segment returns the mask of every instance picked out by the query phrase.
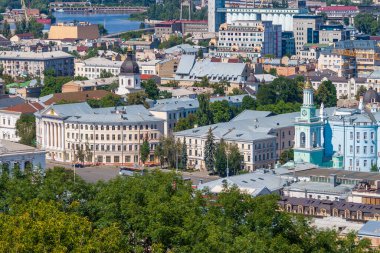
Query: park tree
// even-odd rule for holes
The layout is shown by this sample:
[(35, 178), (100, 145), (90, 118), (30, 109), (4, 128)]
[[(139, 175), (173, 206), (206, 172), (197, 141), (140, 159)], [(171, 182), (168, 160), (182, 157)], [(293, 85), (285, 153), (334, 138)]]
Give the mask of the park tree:
[(81, 163), (83, 164), (85, 161), (86, 154), (82, 147), (79, 146), (75, 152), (75, 159)]
[(217, 123), (226, 122), (230, 120), (234, 115), (232, 110), (227, 100), (224, 100), (220, 101), (216, 101), (210, 104), (210, 109), (213, 119), (213, 123)]
[(88, 99), (87, 102), (92, 108), (99, 108), (114, 107), (124, 105), (124, 103), (118, 95), (110, 93), (106, 95), (100, 99)]
[(255, 110), (257, 108), (257, 104), (256, 100), (251, 96), (247, 95), (243, 97), (242, 102), (241, 110)]
[(172, 98), (172, 93), (168, 91), (164, 90), (165, 91), (160, 91), (159, 94), (159, 99), (165, 99)]
[(360, 99), (360, 96), (364, 96), (365, 92), (366, 94), (367, 88), (365, 86), (361, 85), (358, 89), (356, 95), (355, 94), (355, 99), (358, 100)]
[(230, 144), (228, 148), (227, 154), (228, 158), (229, 171), (230, 175), (237, 175), (242, 169), (242, 165), (243, 157), (241, 154), (237, 144)]
[(145, 92), (141, 91), (139, 92), (138, 92), (127, 94), (127, 101), (128, 105), (140, 105), (138, 104), (144, 105), (145, 108), (149, 108), (149, 104), (146, 101), (146, 100), (148, 96)]
[(6, 19), (3, 24), (3, 28), (1, 32), (2, 33), (4, 37), (9, 38), (11, 35), (10, 25), (7, 21)]
[(220, 177), (224, 177), (226, 176), (227, 158), (226, 151), (226, 147), (227, 145), (223, 139), (222, 138), (218, 144), (216, 144), (215, 159), (215, 169), (218, 174)]
[(210, 99), (209, 95), (205, 94), (200, 94), (198, 97), (199, 106), (197, 112), (196, 111), (197, 122), (199, 126), (203, 126), (208, 125), (213, 123), (212, 120), (212, 114), (210, 108)]
[(215, 145), (214, 136), (211, 128), (209, 128), (206, 139), (205, 143), (204, 152), (204, 158), (205, 164), (207, 171), (212, 171), (214, 170), (215, 160)]
[(276, 98), (275, 101), (293, 102), (302, 102), (302, 91), (295, 80), (284, 77), (281, 76), (273, 80), (271, 84), (267, 85), (273, 86), (273, 90), (274, 90), (276, 94)]
[(186, 168), (187, 170), (187, 160), (188, 162), (187, 149), (186, 141), (185, 136), (183, 139), (181, 153), (181, 168), (185, 170)]
[(141, 84), (141, 85), (145, 90), (145, 92), (147, 95), (149, 99), (155, 100), (159, 98), (159, 92), (160, 92), (154, 79), (150, 79), (146, 81), (143, 81)]
[(265, 85), (261, 85), (256, 94), (256, 97), (258, 104), (263, 105), (272, 104), (276, 103), (277, 99), (276, 91), (275, 90), (273, 86), (274, 85), (267, 84), (263, 84)]
[(336, 88), (333, 83), (329, 80), (327, 81), (323, 81), (316, 91), (316, 94), (315, 99), (317, 104), (319, 104), (323, 103), (325, 106), (326, 107), (331, 107), (336, 106), (337, 101)]
[(36, 131), (35, 116), (32, 114), (21, 114), (20, 118), (16, 121), (16, 134), (20, 139), (19, 143), (31, 146), (35, 146), (36, 138)]
[(100, 73), (100, 78), (110, 78), (114, 76), (110, 71), (105, 71), (107, 70), (102, 69)]
[(280, 164), (284, 164), (289, 161), (292, 160), (294, 160), (294, 150), (292, 149), (288, 149), (283, 151), (282, 152), (279, 159)]
[(175, 127), (174, 126), (174, 131), (181, 131), (189, 129), (194, 127), (195, 124), (197, 120), (195, 114), (189, 114), (188, 116), (184, 118), (180, 118), (177, 123)]
[(148, 141), (146, 137), (143, 142), (140, 149), (140, 155), (141, 161), (142, 161), (144, 165), (145, 163), (149, 157), (150, 151), (150, 146)]
[(200, 48), (199, 48), (197, 53), (197, 57), (200, 59), (203, 59), (204, 57), (203, 50)]
[(354, 21), (355, 28), (360, 32), (371, 35), (376, 35), (376, 33), (379, 29), (379, 24), (375, 16), (371, 13), (359, 13), (359, 14), (355, 16)]

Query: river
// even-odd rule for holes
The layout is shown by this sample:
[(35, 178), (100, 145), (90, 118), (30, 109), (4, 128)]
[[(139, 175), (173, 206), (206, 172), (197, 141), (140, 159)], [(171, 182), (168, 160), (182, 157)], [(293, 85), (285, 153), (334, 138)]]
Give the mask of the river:
[(138, 29), (141, 22), (137, 21), (133, 21), (128, 19), (131, 14), (106, 14), (102, 13), (92, 14), (79, 13), (79, 14), (75, 13), (55, 12), (53, 13), (56, 18), (56, 22), (70, 22), (75, 20), (84, 22), (88, 22), (94, 24), (104, 24), (106, 29), (107, 29), (108, 33), (114, 33), (126, 31), (131, 30)]

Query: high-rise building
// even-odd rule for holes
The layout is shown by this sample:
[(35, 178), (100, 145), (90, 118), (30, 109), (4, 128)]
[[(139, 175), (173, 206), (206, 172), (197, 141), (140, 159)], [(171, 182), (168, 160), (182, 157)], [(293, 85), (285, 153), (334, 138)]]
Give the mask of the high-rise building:
[(303, 48), (305, 44), (312, 43), (319, 43), (319, 35), (318, 31), (320, 27), (323, 23), (323, 16), (307, 15), (303, 14), (305, 15), (295, 15), (293, 18), (293, 29), (295, 40), (295, 44), (296, 52), (297, 56)]
[(216, 10), (219, 8), (224, 8), (225, 6), (225, 0), (210, 0), (212, 1), (208, 1), (208, 31), (211, 32), (217, 32), (221, 24), (225, 22), (225, 13), (219, 12)]

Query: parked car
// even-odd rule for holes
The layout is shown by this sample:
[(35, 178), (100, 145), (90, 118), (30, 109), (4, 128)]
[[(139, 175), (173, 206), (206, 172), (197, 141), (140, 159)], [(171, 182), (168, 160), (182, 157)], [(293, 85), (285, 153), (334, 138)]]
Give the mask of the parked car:
[(73, 165), (75, 166), (73, 167), (78, 168), (84, 168), (84, 165), (80, 163), (77, 163)]

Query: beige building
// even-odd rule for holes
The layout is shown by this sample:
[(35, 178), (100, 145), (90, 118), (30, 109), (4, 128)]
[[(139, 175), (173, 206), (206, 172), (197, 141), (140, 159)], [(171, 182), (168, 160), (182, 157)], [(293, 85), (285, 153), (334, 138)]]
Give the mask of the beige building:
[(119, 82), (117, 77), (112, 77), (110, 78), (102, 78), (87, 80), (80, 81), (78, 80), (74, 80), (64, 84), (62, 87), (62, 93), (75, 92), (92, 90), (96, 90), (99, 88), (103, 88), (110, 85), (115, 82)]
[(36, 137), (37, 147), (47, 151), (47, 159), (55, 160), (65, 162), (79, 162), (81, 156), (86, 164), (108, 164), (130, 166), (140, 163), (140, 146), (146, 138), (149, 141), (151, 153), (147, 162), (154, 162), (154, 151), (163, 133), (163, 120), (156, 118), (146, 109), (142, 105), (138, 105), (114, 108), (105, 108), (93, 109), (86, 103), (51, 105), (35, 114), (36, 116)]
[(176, 58), (171, 58), (173, 59), (167, 59), (163, 60), (158, 63), (157, 62), (156, 69), (157, 75), (162, 78), (172, 78), (174, 77), (177, 70), (180, 59)]
[(319, 26), (323, 24), (323, 20), (322, 16), (318, 16), (310, 15), (302, 14), (304, 15), (295, 15), (293, 18), (293, 29), (295, 40), (296, 53), (298, 56), (300, 52), (303, 48), (305, 44), (310, 43), (319, 43), (319, 39), (318, 36), (315, 36), (314, 31), (319, 30)]
[(97, 24), (90, 24), (86, 22), (80, 22), (75, 24), (73, 23), (59, 23), (55, 25), (52, 25), (50, 29), (48, 39), (53, 40), (72, 39), (76, 39), (80, 40), (85, 39), (93, 40), (99, 38), (99, 28)]
[(6, 74), (15, 77), (30, 75), (33, 76), (43, 77), (44, 70), (50, 69), (54, 70), (57, 76), (74, 76), (74, 56), (67, 53), (61, 51), (47, 52), (35, 53), (37, 52), (28, 52), (6, 51), (2, 51), (0, 54), (0, 64), (3, 69), (3, 74)]

